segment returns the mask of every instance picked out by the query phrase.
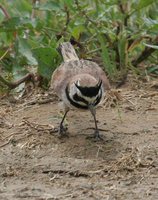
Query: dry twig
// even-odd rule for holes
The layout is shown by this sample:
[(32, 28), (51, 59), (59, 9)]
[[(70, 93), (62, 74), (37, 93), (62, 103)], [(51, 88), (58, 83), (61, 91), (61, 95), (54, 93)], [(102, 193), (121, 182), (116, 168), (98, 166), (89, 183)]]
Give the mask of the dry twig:
[(42, 124), (36, 124), (38, 123), (27, 121), (29, 120), (24, 119), (23, 122), (23, 123), (32, 128), (38, 131), (45, 131), (43, 130), (48, 131), (52, 131), (52, 128), (54, 130), (55, 129), (53, 125), (48, 124), (44, 124), (40, 125)]
[(74, 177), (90, 177), (90, 174), (86, 173), (87, 172), (82, 172), (77, 170), (73, 171), (66, 170), (56, 169), (58, 170), (53, 170), (49, 169), (51, 170), (43, 170), (43, 173), (48, 174), (49, 173), (62, 174), (64, 174), (62, 175), (67, 174)]

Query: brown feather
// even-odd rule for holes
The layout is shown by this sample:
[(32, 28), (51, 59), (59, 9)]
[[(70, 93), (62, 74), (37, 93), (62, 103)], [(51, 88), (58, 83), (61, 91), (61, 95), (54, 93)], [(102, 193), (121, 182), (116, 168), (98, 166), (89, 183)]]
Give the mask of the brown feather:
[[(73, 61), (73, 60), (65, 63), (63, 63), (54, 71), (51, 82), (51, 86), (60, 98), (61, 95), (59, 94), (65, 90), (66, 86), (71, 80), (72, 79), (74, 79), (74, 76), (82, 76), (86, 74), (90, 75), (96, 79), (97, 81), (102, 80), (104, 90), (110, 90), (110, 85), (108, 80), (106, 76), (104, 71), (95, 63), (91, 61), (83, 60), (77, 60)], [(89, 83), (84, 83), (87, 84), (91, 84)]]

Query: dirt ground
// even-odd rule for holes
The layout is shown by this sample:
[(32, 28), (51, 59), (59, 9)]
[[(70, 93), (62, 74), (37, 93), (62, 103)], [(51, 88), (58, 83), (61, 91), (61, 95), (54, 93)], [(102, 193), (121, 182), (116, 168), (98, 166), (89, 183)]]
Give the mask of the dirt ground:
[(50, 131), (53, 130), (53, 126), (57, 127), (61, 119), (57, 100), (50, 102), (42, 101), (47, 98), (46, 94), (36, 94), (16, 102), (3, 98), (0, 102), (0, 200), (17, 200), (21, 199), (32, 200), (68, 200), (72, 199), (83, 200), (158, 200), (158, 89), (153, 87), (139, 87), (135, 88), (128, 86), (121, 89), (122, 100), (115, 106), (107, 102), (97, 110), (97, 116), (100, 132), (105, 141), (94, 141), (86, 137), (94, 132), (94, 124), (90, 112), (77, 112), (71, 111), (68, 115), (66, 122), (69, 128), (69, 137), (59, 138), (57, 134)]

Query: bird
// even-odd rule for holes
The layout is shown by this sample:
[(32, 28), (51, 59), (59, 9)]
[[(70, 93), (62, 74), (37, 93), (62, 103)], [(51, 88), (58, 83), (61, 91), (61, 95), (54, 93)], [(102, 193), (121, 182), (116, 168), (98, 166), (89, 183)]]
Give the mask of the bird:
[(67, 129), (63, 125), (68, 112), (71, 110), (89, 110), (92, 114), (95, 125), (95, 129), (93, 137), (97, 139), (101, 139), (98, 127), (96, 116), (96, 109), (99, 104), (102, 100), (108, 90), (110, 90), (110, 84), (108, 79), (105, 73), (101, 67), (96, 63), (92, 61), (84, 59), (79, 59), (74, 48), (70, 42), (64, 42), (59, 45), (59, 49), (61, 54), (63, 58), (63, 63), (58, 67), (57, 67), (53, 73), (51, 80), (50, 88), (53, 89), (62, 102), (64, 109), (64, 114), (59, 127), (59, 134), (64, 135)]

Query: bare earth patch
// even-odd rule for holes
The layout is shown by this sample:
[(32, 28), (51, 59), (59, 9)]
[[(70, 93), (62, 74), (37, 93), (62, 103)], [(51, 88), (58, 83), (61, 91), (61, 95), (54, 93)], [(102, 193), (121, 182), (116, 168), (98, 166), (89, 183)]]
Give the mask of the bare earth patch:
[(94, 123), (89, 112), (70, 112), (67, 118), (67, 122), (69, 129), (69, 137), (59, 138), (56, 133), (50, 131), (59, 124), (61, 118), (57, 101), (42, 103), (44, 102), (33, 101), (31, 97), (22, 102), (12, 103), (3, 99), (0, 103), (0, 200), (17, 200), (21, 199), (34, 200), (65, 200), (74, 199), (89, 200), (93, 199), (114, 200), (134, 200), (138, 199), (143, 200), (154, 200), (158, 199), (158, 96), (157, 89), (147, 89), (132, 90), (128, 88), (124, 88), (121, 92), (123, 99), (116, 107), (110, 107), (106, 104), (97, 110), (97, 116), (99, 128), (104, 141), (95, 142), (90, 139), (86, 139), (88, 135), (93, 134)]

